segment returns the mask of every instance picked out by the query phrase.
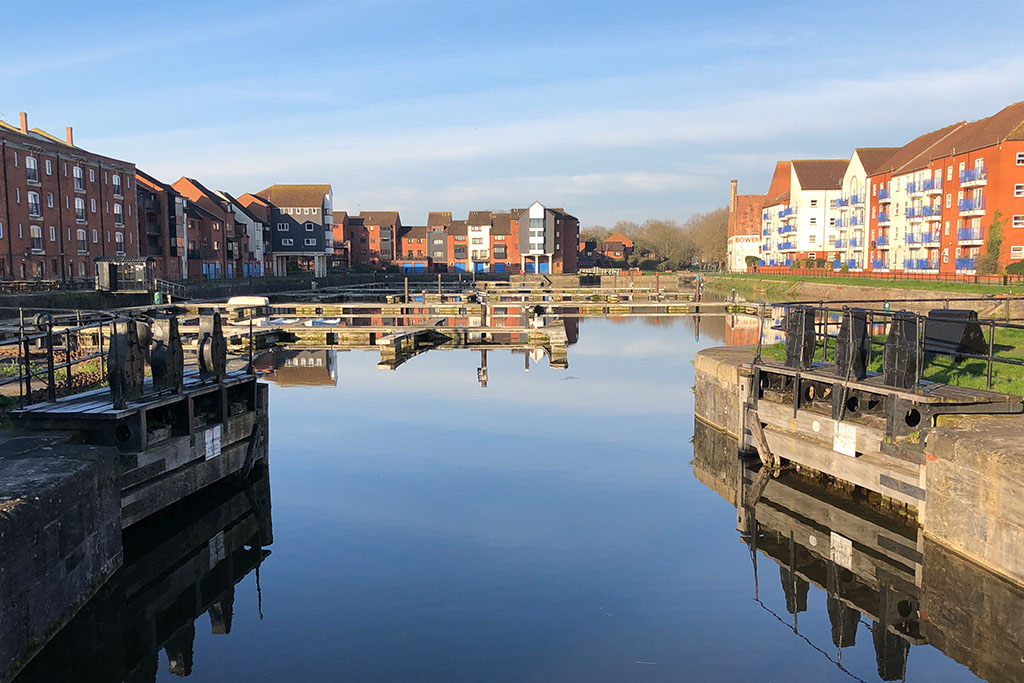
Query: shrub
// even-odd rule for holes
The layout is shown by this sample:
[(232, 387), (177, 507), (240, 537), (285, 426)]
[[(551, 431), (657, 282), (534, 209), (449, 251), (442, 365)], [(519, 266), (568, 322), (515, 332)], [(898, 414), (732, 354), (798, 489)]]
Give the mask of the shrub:
[(1024, 260), (1020, 260), (1008, 264), (1005, 270), (1007, 274), (1016, 275), (1024, 275)]
[(849, 273), (849, 267), (848, 263), (844, 262), (842, 264), (840, 269), (842, 273), (847, 274), (845, 273)]

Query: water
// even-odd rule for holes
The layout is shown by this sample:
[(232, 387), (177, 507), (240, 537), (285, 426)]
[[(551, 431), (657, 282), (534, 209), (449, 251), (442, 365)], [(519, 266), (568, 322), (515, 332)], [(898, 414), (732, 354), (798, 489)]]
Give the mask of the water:
[[(699, 336), (691, 318), (663, 321), (584, 320), (564, 370), (546, 364), (506, 350), (488, 353), (486, 389), (479, 382), (480, 353), (469, 351), (430, 351), (391, 371), (377, 369), (377, 353), (358, 351), (311, 355), (302, 372), (277, 373), (270, 389), (270, 491), (273, 541), (256, 577), (258, 517), (240, 498), (209, 527), (212, 535), (228, 520), (233, 574), (184, 593), (164, 619), (164, 631), (175, 634), (169, 651), (130, 654), (127, 644), (92, 646), (93, 658), (143, 661), (137, 680), (177, 680), (170, 667), (199, 681), (267, 680), (478, 681), (880, 680), (869, 617), (861, 616), (855, 646), (834, 648), (824, 590), (810, 586), (794, 629), (776, 562), (761, 556), (756, 596), (750, 550), (737, 531), (736, 507), (694, 475), (706, 471), (693, 460), (693, 357), (697, 349), (749, 337), (748, 325), (731, 329), (723, 318), (703, 320)], [(971, 671), (930, 645), (920, 645), (906, 654), (906, 681), (974, 681)], [(36, 663), (53, 671), (71, 668), (77, 655), (50, 647)], [(72, 680), (109, 680), (82, 661)], [(218, 595), (217, 614), (198, 617)], [(220, 592), (237, 579), (228, 601)], [(223, 610), (232, 616), (225, 634)], [(166, 634), (150, 639), (162, 648)]]

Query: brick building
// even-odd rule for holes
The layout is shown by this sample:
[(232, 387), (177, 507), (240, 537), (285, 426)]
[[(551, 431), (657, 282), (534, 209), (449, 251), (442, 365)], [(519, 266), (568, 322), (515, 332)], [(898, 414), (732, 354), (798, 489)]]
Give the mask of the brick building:
[(186, 244), (187, 220), (186, 212), (188, 200), (171, 186), (137, 169), (136, 174), (136, 193), (139, 230), (140, 255), (152, 257), (154, 261), (154, 272), (157, 278), (175, 281), (189, 278)]
[(381, 268), (386, 267), (397, 259), (398, 239), (398, 233), (402, 226), (399, 211), (362, 211), (359, 216), (362, 220), (362, 225), (368, 239), (368, 260), (370, 265)]
[(284, 275), (291, 271), (309, 271), (318, 276), (326, 275), (329, 256), (333, 255), (333, 192), (330, 184), (275, 184), (255, 193), (243, 195), (238, 199), (244, 206), (262, 217), (252, 206), (264, 209), (270, 230), (271, 239), (268, 250), (271, 254), (274, 274)]
[(548, 209), (539, 202), (535, 202), (525, 209), (516, 209), (511, 212), (511, 225), (513, 234), (517, 236), (520, 263), (518, 272), (529, 273), (570, 273), (577, 272), (577, 260), (579, 236), (579, 220), (560, 209)]
[(745, 272), (747, 268), (746, 260), (748, 256), (759, 257), (761, 242), (761, 218), (766, 194), (738, 195), (738, 181), (734, 178), (730, 183), (729, 209), (727, 235), (727, 268), (733, 272)]
[(139, 256), (139, 235), (134, 183), (136, 172), (134, 164), (89, 152), (74, 144), (72, 129), (68, 126), (63, 140), (37, 128), (29, 129), (27, 114), (21, 113), (19, 127), (0, 121), (0, 279), (44, 278), (61, 280), (94, 277), (95, 259)]

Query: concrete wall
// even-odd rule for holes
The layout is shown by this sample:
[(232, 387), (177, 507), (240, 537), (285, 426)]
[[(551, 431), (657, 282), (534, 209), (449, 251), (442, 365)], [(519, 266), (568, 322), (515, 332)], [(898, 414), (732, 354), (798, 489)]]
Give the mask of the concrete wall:
[(928, 490), (923, 525), (927, 534), (956, 551), (1017, 582), (1024, 583), (1024, 462), (1021, 435), (1024, 430), (1024, 416), (999, 418), (961, 418), (956, 426), (940, 427), (930, 432), (926, 440)]
[(721, 347), (702, 351), (697, 354), (694, 361), (695, 368), (694, 403), (696, 417), (739, 440), (742, 434), (742, 407), (745, 399), (743, 388), (749, 381), (747, 375), (740, 370), (740, 365), (752, 362), (754, 355), (753, 347)]
[(122, 563), (120, 496), (116, 471), (116, 453), (105, 448), (69, 444), (69, 434), (55, 433), (21, 436), (6, 431), (0, 439), (0, 600), (0, 681), (7, 681), (99, 589)]

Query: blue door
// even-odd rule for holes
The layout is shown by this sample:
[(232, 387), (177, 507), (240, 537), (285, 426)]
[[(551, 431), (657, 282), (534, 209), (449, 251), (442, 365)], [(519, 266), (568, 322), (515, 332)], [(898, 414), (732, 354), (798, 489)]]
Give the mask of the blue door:
[(228, 278), (233, 278), (234, 276), (234, 271), (233, 264), (228, 264), (227, 272), (228, 274)]
[(456, 263), (456, 272), (466, 272), (466, 265), (463, 263)]
[(506, 271), (506, 265), (502, 263), (498, 263), (494, 264), (494, 272), (497, 273), (505, 273)]
[(413, 265), (408, 263), (405, 263), (401, 264), (401, 269), (403, 273), (409, 273), (413, 272)]
[(480, 262), (475, 262), (474, 265), (474, 272), (485, 272), (485, 264)]
[(535, 265), (534, 263), (530, 262), (529, 262), (525, 264), (525, 273), (534, 273), (536, 272)]
[(426, 273), (426, 263), (414, 263), (414, 273)]
[(549, 271), (550, 264), (548, 263), (543, 263), (543, 262), (539, 264), (539, 272), (542, 273), (548, 273)]
[(209, 276), (209, 264), (203, 263), (202, 265), (202, 269), (204, 278), (208, 278)]

